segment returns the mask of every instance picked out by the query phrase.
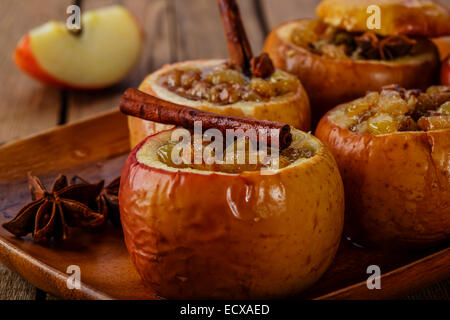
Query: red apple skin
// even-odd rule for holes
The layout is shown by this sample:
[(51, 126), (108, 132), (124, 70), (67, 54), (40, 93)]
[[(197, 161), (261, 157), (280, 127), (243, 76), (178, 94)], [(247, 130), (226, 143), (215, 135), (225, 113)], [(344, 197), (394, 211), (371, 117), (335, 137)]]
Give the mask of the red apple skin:
[(15, 50), (13, 58), (17, 66), (23, 71), (35, 79), (42, 82), (53, 86), (60, 87), (71, 87), (70, 85), (63, 82), (55, 78), (46, 72), (40, 65), (32, 53), (30, 43), (31, 40), (29, 35), (25, 35), (19, 43)]
[(88, 87), (82, 86), (75, 86), (58, 79), (46, 72), (36, 59), (33, 54), (31, 48), (31, 40), (30, 35), (26, 35), (19, 43), (15, 50), (13, 58), (17, 66), (23, 71), (35, 79), (45, 84), (61, 88), (73, 89), (78, 90), (95, 90), (107, 87), (113, 84), (113, 83), (105, 85)]
[[(329, 150), (322, 145), (313, 159), (270, 176), (262, 176), (259, 172), (247, 172), (237, 175), (223, 175), (213, 172), (206, 174), (191, 173), (184, 171), (171, 171), (147, 165), (137, 160), (137, 153), (147, 141), (159, 139), (169, 131), (163, 131), (147, 138), (131, 152), (123, 168), (119, 196), (120, 210), (125, 242), (135, 267), (145, 283), (160, 296), (169, 299), (261, 299), (286, 297), (301, 291), (317, 280), (330, 264), (339, 245), (344, 219), (344, 190), (336, 164)], [(274, 190), (282, 190), (283, 197)]]
[(382, 135), (360, 134), (341, 127), (331, 120), (329, 116), (335, 110), (344, 106), (340, 105), (330, 111), (322, 118), (315, 132), (315, 136), (330, 148), (338, 164), (344, 183), (346, 211), (345, 234), (351, 237), (354, 242), (367, 246), (391, 248), (395, 247), (412, 248), (431, 246), (450, 240), (450, 129), (444, 129), (426, 132), (422, 131), (408, 131)]
[(450, 54), (444, 61), (441, 68), (441, 84), (446, 86), (450, 86)]

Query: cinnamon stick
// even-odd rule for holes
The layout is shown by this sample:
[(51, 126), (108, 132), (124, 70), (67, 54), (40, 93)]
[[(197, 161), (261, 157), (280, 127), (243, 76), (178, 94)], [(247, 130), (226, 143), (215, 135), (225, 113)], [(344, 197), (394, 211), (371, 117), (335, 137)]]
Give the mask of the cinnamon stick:
[(241, 68), (244, 73), (249, 76), (251, 75), (251, 60), (253, 55), (242, 21), (236, 0), (218, 0), (219, 8), (226, 35), (228, 47), (231, 63)]
[[(263, 136), (267, 137), (267, 145), (282, 150), (288, 147), (292, 141), (292, 136), (289, 125), (282, 123), (220, 115), (176, 104), (168, 101), (163, 100), (135, 89), (130, 88), (126, 90), (120, 103), (120, 108), (123, 113), (132, 116), (147, 120), (165, 124), (170, 124), (183, 127), (187, 129), (193, 129), (195, 121), (201, 121), (203, 130), (212, 129), (217, 129), (226, 137), (227, 129), (232, 129), (236, 130), (241, 129), (244, 131), (251, 129), (255, 130), (257, 139)], [(271, 141), (270, 130), (275, 129), (279, 130), (279, 141)]]

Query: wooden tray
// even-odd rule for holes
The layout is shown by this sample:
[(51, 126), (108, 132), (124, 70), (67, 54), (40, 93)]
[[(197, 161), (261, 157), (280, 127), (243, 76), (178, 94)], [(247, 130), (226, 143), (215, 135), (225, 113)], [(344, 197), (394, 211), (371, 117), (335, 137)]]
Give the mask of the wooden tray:
[[(73, 230), (69, 241), (47, 247), (34, 244), (30, 237), (19, 239), (12, 236), (4, 229), (0, 227), (0, 260), (8, 267), (17, 272), (36, 286), (57, 296), (68, 299), (152, 299), (156, 298), (150, 289), (144, 287), (132, 264), (124, 244), (121, 231), (113, 226), (107, 226), (104, 230), (91, 233)], [(45, 185), (49, 185), (58, 173), (79, 174), (92, 181), (103, 178), (109, 181), (119, 175), (128, 151), (128, 133), (125, 117), (116, 111), (84, 121), (57, 128), (42, 134), (4, 146), (0, 150), (0, 224), (12, 218), (15, 214), (30, 198), (25, 175), (30, 171), (41, 178)], [(314, 287), (298, 296), (298, 298), (339, 299), (375, 299), (399, 297), (437, 281), (450, 277), (450, 247), (443, 247), (432, 250), (409, 252), (387, 252), (358, 248), (343, 240), (336, 258), (330, 269)], [(366, 268), (373, 264), (380, 266), (382, 273), (381, 290), (368, 290), (366, 284), (367, 275)], [(71, 264), (80, 266), (82, 284), (80, 290), (69, 290), (66, 285), (67, 276), (66, 271)]]

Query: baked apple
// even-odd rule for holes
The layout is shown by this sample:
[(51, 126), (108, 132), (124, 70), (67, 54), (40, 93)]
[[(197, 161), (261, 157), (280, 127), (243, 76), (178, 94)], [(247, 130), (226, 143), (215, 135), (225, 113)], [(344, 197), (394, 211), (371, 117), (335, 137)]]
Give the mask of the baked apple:
[(339, 172), (331, 153), (312, 135), (292, 129), (292, 145), (280, 152), (279, 168), (269, 175), (263, 173), (264, 163), (259, 160), (254, 164), (241, 164), (235, 159), (229, 164), (207, 164), (204, 160), (196, 165), (184, 160), (180, 165), (172, 161), (174, 146), (172, 135), (175, 128), (152, 135), (138, 145), (130, 154), (123, 169), (119, 197), (121, 217), (126, 244), (137, 270), (145, 282), (162, 297), (173, 299), (191, 299), (212, 298), (241, 299), (276, 298), (294, 294), (310, 286), (323, 274), (330, 264), (339, 245), (343, 225), (344, 203), (343, 187)]
[(446, 86), (450, 86), (450, 55), (443, 61), (441, 69), (441, 84)]
[(316, 136), (330, 148), (337, 161), (344, 182), (346, 197), (346, 233), (355, 241), (363, 244), (377, 246), (425, 246), (449, 239), (450, 231), (450, 87), (434, 86), (423, 92), (419, 90), (406, 90), (395, 86), (386, 87), (380, 92), (370, 92), (365, 97), (338, 106), (327, 113), (321, 120), (316, 131)]
[[(257, 77), (250, 78), (236, 69), (225, 60), (199, 60), (178, 63), (166, 66), (148, 76), (138, 89), (168, 101), (202, 110), (220, 114), (282, 122), (304, 130), (310, 130), (310, 113), (308, 97), (298, 78), (278, 69), (265, 79)], [(132, 148), (149, 135), (173, 127), (133, 117), (129, 117), (130, 137)]]
[[(296, 128), (308, 131), (310, 127), (310, 109), (308, 96), (299, 80), (294, 76), (280, 70), (276, 70), (267, 54), (254, 57), (241, 19), (239, 9), (235, 0), (217, 0), (224, 27), (230, 56), (230, 60), (205, 60), (189, 61), (168, 65), (148, 76), (138, 89), (170, 102), (218, 114), (235, 116), (286, 123)], [(129, 124), (131, 145), (133, 147), (149, 135), (171, 127), (140, 119), (129, 117)]]
[(22, 38), (15, 51), (14, 58), (17, 65), (25, 72), (36, 79), (47, 84), (76, 89), (97, 89), (112, 85), (124, 78), (136, 63), (139, 57), (143, 41), (143, 36), (137, 21), (128, 10), (119, 6), (113, 6), (83, 13), (82, 18), (82, 32), (78, 35), (72, 34), (63, 23), (51, 22), (32, 30)]
[[(315, 124), (325, 112), (337, 105), (362, 96), (368, 91), (380, 90), (382, 86), (396, 83), (403, 87), (424, 89), (438, 81), (440, 60), (437, 48), (429, 38), (450, 34), (450, 15), (448, 10), (440, 5), (427, 0), (410, 1), (406, 0), (323, 0), (317, 8), (318, 20), (302, 20), (285, 23), (278, 27), (269, 34), (264, 49), (272, 59), (275, 67), (297, 75), (302, 82), (310, 98), (313, 120)], [(376, 4), (381, 10), (381, 23), (379, 29), (369, 30), (367, 24), (369, 15), (366, 8)]]

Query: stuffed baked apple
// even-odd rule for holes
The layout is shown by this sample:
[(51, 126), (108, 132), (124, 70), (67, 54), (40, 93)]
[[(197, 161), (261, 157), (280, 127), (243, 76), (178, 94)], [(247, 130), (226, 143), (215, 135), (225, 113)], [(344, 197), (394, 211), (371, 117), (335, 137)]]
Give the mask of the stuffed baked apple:
[[(123, 169), (119, 196), (122, 222), (126, 244), (137, 270), (146, 284), (163, 297), (174, 299), (224, 298), (228, 299), (273, 298), (291, 295), (311, 286), (328, 268), (339, 245), (343, 225), (344, 203), (343, 187), (339, 172), (331, 153), (313, 136), (285, 125), (277, 125), (284, 133), (279, 144), (272, 140), (267, 150), (269, 155), (279, 146), (277, 168), (267, 167), (268, 163), (259, 156), (261, 149), (245, 149), (244, 162), (240, 163), (235, 153), (226, 163), (223, 153), (219, 158), (225, 162), (210, 162), (204, 157), (195, 164), (193, 156), (196, 150), (206, 155), (209, 143), (202, 142), (196, 148), (192, 132), (184, 129), (191, 140), (186, 146), (190, 152), (175, 151), (178, 143), (173, 137), (178, 128), (160, 132), (147, 138), (132, 151)], [(221, 133), (231, 129), (270, 128), (273, 123), (205, 113), (192, 108), (185, 108), (153, 98), (142, 98), (142, 93), (127, 91), (120, 108), (127, 114), (140, 116), (154, 121), (160, 119), (166, 124), (175, 119), (188, 128), (198, 119), (210, 130), (215, 124)], [(237, 141), (223, 147), (233, 151)], [(256, 162), (247, 161), (257, 152), (258, 156)], [(174, 154), (180, 157), (181, 162), (174, 160)]]
[[(225, 60), (201, 60), (197, 61), (189, 61), (166, 66), (147, 77), (139, 88), (144, 92), (149, 93), (171, 102), (215, 113), (284, 122), (304, 130), (310, 130), (310, 114), (308, 98), (299, 80), (295, 77), (281, 70), (277, 70), (265, 79), (256, 77), (250, 78), (237, 70)], [(130, 116), (129, 124), (131, 143), (133, 147), (149, 135), (171, 127), (136, 118)]]
[[(266, 54), (252, 58), (252, 52), (243, 27), (235, 0), (219, 0), (219, 7), (223, 18), (230, 54), (230, 60), (205, 60), (189, 61), (168, 65), (148, 76), (139, 87), (140, 90), (171, 102), (203, 110), (221, 114), (283, 122), (306, 131), (310, 129), (310, 113), (309, 100), (303, 87), (298, 78), (284, 71), (274, 69), (272, 62)], [(136, 118), (129, 117), (129, 124), (131, 144), (133, 147), (149, 135), (170, 127)]]
[[(325, 112), (337, 105), (362, 96), (368, 91), (380, 90), (382, 86), (396, 83), (403, 87), (424, 89), (438, 81), (440, 59), (437, 48), (428, 38), (450, 34), (450, 15), (448, 10), (440, 5), (428, 0), (409, 1), (405, 0), (322, 0), (317, 9), (318, 19), (289, 22), (281, 25), (271, 32), (266, 41), (265, 50), (273, 60), (275, 67), (282, 69), (299, 76), (309, 96), (312, 108), (313, 120), (315, 124)], [(367, 7), (377, 5), (381, 10), (380, 29), (369, 30), (367, 24), (370, 16), (367, 12)]]
[(346, 194), (346, 208), (348, 215), (346, 221), (347, 231), (354, 241), (372, 245), (401, 246), (422, 246), (446, 240), (450, 237), (450, 87), (440, 86), (429, 87), (424, 93), (419, 90), (407, 90), (394, 86), (384, 88), (381, 92), (370, 92), (364, 97), (332, 109), (321, 120), (316, 131), (316, 136), (330, 148), (335, 157), (343, 177)]

